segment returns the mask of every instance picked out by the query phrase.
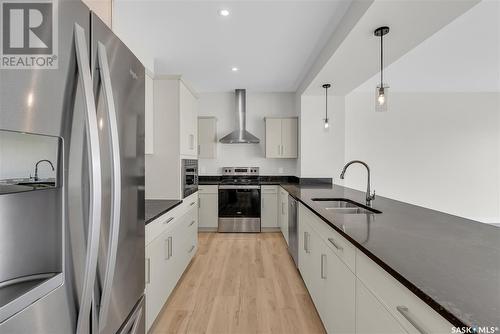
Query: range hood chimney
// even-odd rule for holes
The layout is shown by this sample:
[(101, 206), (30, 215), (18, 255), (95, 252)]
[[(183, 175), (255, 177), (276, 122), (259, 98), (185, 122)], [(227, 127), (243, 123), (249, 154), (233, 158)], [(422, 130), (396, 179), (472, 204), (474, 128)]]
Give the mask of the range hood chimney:
[(260, 143), (260, 139), (253, 135), (246, 130), (246, 89), (235, 89), (236, 119), (236, 128), (237, 129), (220, 139), (221, 143), (231, 144), (250, 143)]

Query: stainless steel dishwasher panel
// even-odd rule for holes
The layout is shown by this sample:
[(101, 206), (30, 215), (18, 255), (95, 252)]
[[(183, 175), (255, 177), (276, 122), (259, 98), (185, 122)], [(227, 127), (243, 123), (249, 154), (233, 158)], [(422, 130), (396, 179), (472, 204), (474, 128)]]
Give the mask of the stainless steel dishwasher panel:
[(288, 215), (289, 225), (288, 230), (289, 228), (289, 237), (288, 250), (294, 261), (296, 266), (298, 267), (298, 232), (297, 213), (298, 205), (296, 200), (290, 195), (288, 201), (289, 205), (288, 210), (289, 210)]

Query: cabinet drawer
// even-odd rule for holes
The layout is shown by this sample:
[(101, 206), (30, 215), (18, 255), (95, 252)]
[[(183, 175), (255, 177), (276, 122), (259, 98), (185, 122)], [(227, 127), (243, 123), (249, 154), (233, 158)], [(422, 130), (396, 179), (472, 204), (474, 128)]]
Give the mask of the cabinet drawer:
[(198, 188), (198, 192), (201, 194), (218, 194), (218, 185), (199, 185)]
[(197, 232), (198, 228), (198, 210), (197, 206), (195, 206), (190, 209), (187, 213), (180, 218), (180, 226), (178, 234), (179, 235), (178, 239), (182, 240), (186, 239), (188, 236), (194, 232)]
[(356, 273), (358, 277), (363, 283), (373, 294), (389, 311), (401, 324), (409, 333), (451, 333), (452, 325), (445, 319), (379, 266), (365, 255), (357, 250), (356, 259)]
[(163, 215), (156, 219), (145, 227), (145, 243), (146, 245), (150, 244), (153, 240), (162, 234), (166, 230), (174, 227), (177, 223), (180, 216), (181, 216), (179, 207), (176, 207)]
[(355, 246), (337, 232), (325, 222), (318, 217), (309, 209), (305, 209), (307, 217), (310, 222), (311, 226), (319, 235), (325, 242), (328, 246), (349, 268), (353, 272), (355, 272), (356, 250)]
[(278, 192), (278, 186), (272, 185), (262, 185), (261, 187), (261, 191), (262, 193), (277, 194)]

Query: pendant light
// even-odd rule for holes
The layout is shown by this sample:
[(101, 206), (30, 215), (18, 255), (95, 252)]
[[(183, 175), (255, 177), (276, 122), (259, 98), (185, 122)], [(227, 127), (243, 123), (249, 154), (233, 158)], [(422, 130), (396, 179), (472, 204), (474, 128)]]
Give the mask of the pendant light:
[(332, 86), (329, 84), (323, 84), (322, 86), (325, 90), (325, 113), (324, 124), (324, 128), (327, 129), (329, 128), (328, 107), (328, 89)]
[(388, 92), (389, 86), (385, 85), (383, 81), (383, 36), (389, 33), (390, 27), (384, 26), (378, 28), (374, 31), (374, 35), (380, 38), (380, 75), (381, 73), (380, 84), (376, 87), (375, 98), (375, 106), (376, 104), (375, 110), (378, 112), (387, 112), (388, 96)]

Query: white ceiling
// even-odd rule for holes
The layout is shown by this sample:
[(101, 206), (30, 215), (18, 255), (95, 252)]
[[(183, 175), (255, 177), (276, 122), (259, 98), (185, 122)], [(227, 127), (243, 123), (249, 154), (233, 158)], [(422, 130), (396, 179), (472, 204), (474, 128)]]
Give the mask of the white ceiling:
[[(324, 82), (332, 83), (332, 89), (328, 92), (337, 95), (345, 95), (375, 75), (380, 72), (380, 39), (373, 36), (373, 32), (375, 28), (386, 25), (390, 27), (390, 33), (384, 37), (384, 65), (388, 66), (403, 56), (476, 5), (480, 0), (463, 0), (459, 1), (441, 0), (424, 1), (402, 0), (400, 1), (374, 1), (354, 27), (307, 87), (304, 94), (311, 95), (323, 95), (325, 90), (321, 87)], [(451, 36), (450, 38), (460, 39), (464, 36)], [(467, 39), (462, 42), (468, 44)], [(412, 79), (405, 78), (406, 82)], [(461, 69), (456, 69), (457, 74)]]
[[(483, 0), (412, 50), (389, 66), (384, 71), (384, 77), (393, 92), (500, 92), (500, 2)], [(381, 79), (379, 73), (354, 90), (359, 91), (373, 91)]]
[[(231, 91), (236, 88), (246, 88), (253, 91), (266, 92), (295, 91), (309, 68), (349, 7), (351, 0), (295, 1), (174, 1), (114, 0), (114, 10), (113, 27), (119, 36), (144, 63), (157, 75), (166, 74), (181, 74), (198, 92), (214, 92)], [(218, 16), (218, 11), (222, 8), (228, 8), (231, 14), (227, 17)], [(240, 70), (235, 73), (230, 70), (234, 65)]]

